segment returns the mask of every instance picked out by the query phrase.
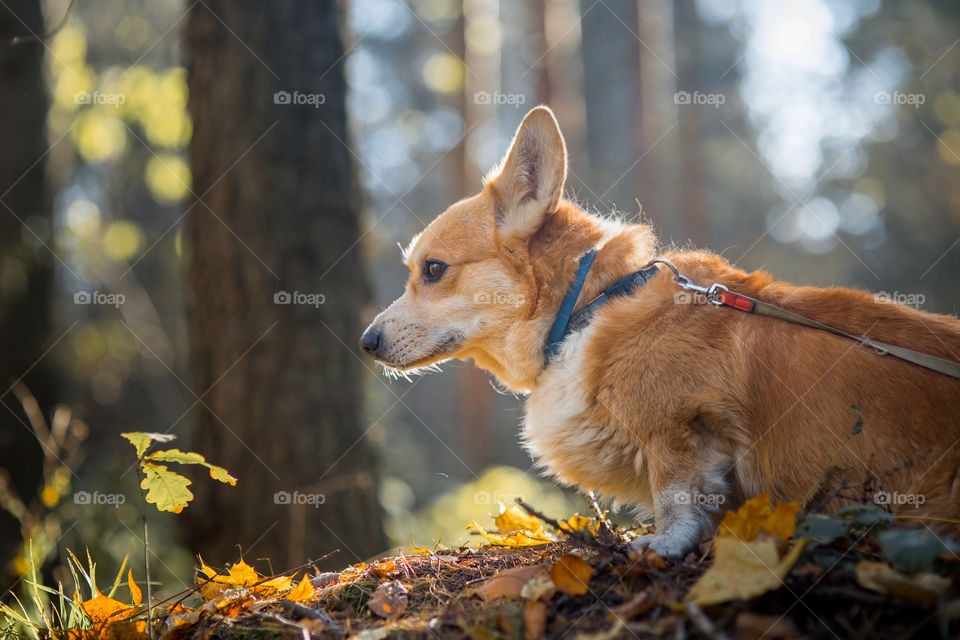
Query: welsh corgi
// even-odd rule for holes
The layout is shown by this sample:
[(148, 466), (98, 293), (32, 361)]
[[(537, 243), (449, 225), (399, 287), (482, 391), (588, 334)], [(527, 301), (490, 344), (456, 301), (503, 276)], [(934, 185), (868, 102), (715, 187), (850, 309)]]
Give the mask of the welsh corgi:
[[(655, 534), (635, 538), (634, 548), (648, 546), (662, 556), (683, 556), (716, 531), (723, 512), (766, 490), (777, 502), (798, 501), (802, 508), (837, 509), (844, 502), (837, 494), (864, 480), (876, 490), (877, 502), (919, 517), (931, 527), (955, 530), (960, 508), (960, 380), (902, 360), (854, 340), (778, 318), (762, 317), (708, 301), (678, 283), (713, 284), (859, 336), (914, 349), (955, 363), (960, 360), (960, 320), (884, 301), (858, 289), (794, 287), (761, 272), (746, 273), (707, 251), (660, 251), (652, 227), (599, 218), (563, 196), (567, 167), (566, 145), (552, 111), (542, 105), (526, 114), (503, 161), (486, 176), (480, 193), (453, 204), (410, 242), (403, 255), (411, 276), (402, 295), (376, 317), (360, 338), (360, 347), (390, 371), (409, 372), (452, 358), (472, 360), (511, 390), (526, 394), (522, 433), (525, 446), (546, 472), (564, 484), (591, 490), (655, 516)], [(850, 437), (860, 415), (863, 430)]]

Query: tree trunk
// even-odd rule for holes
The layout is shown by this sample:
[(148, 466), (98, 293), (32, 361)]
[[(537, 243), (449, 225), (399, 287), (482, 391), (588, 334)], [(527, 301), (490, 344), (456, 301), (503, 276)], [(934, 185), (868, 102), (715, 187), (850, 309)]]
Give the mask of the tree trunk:
[(338, 548), (342, 551), (332, 562), (341, 565), (381, 551), (385, 544), (376, 496), (373, 458), (360, 420), (362, 367), (354, 346), (362, 329), (359, 314), (370, 294), (357, 244), (359, 238), (357, 177), (349, 148), (345, 108), (344, 52), (338, 3), (328, 0), (305, 3), (283, 0), (264, 5), (215, 0), (192, 7), (187, 30), (190, 100), (195, 133), (189, 148), (196, 194), (187, 219), (191, 254), (188, 284), (199, 417), (192, 441), (194, 448), (239, 477), (238, 487), (227, 487), (204, 477), (191, 485), (197, 497), (182, 519), (185, 542), (211, 563), (236, 559), (239, 545), (248, 561), (269, 557), (274, 570), (292, 567)]
[[(43, 454), (21, 406), (10, 387), (18, 379), (31, 390), (46, 415), (55, 400), (52, 368), (43, 357), (53, 342), (51, 334), (51, 294), (53, 279), (52, 256), (51, 215), (45, 177), (46, 127), (47, 101), (42, 72), (44, 45), (31, 37), (31, 33), (41, 35), (45, 31), (40, 6), (36, 0), (8, 0), (0, 9), (0, 82), (0, 137), (5, 151), (0, 156), (0, 355), (0, 442), (0, 468), (6, 469), (16, 493), (28, 504), (35, 499), (42, 480)], [(17, 521), (0, 509), (0, 558), (9, 559), (22, 537)], [(5, 561), (0, 568), (0, 583), (4, 591), (14, 578)], [(6, 42), (15, 37), (25, 38), (19, 45)]]
[(636, 0), (620, 0), (598, 3), (580, 0), (581, 15), (583, 75), (583, 92), (586, 109), (586, 147), (590, 165), (583, 197), (603, 210), (612, 203), (619, 211), (635, 213), (638, 198), (646, 210), (650, 205), (653, 192), (641, 189), (642, 177), (639, 161), (642, 140), (640, 100), (640, 46), (634, 31), (638, 21)]

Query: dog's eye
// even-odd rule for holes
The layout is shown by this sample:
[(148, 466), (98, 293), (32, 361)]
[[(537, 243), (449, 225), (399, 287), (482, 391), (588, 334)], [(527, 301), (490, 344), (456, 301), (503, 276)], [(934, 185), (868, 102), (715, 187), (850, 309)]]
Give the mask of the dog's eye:
[(426, 260), (423, 272), (425, 281), (430, 282), (435, 282), (441, 278), (448, 265), (442, 262), (434, 260)]

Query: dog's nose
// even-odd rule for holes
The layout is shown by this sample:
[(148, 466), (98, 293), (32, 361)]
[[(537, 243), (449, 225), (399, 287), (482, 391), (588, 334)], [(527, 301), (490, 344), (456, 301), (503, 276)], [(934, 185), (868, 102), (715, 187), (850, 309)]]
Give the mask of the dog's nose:
[(370, 327), (362, 335), (359, 343), (361, 348), (365, 351), (372, 354), (377, 350), (381, 343), (382, 335), (380, 331)]

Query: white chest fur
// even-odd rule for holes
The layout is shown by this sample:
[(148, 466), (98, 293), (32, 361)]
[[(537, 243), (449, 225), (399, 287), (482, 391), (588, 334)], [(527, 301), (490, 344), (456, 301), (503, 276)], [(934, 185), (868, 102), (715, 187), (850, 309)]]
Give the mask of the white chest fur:
[(584, 382), (591, 377), (585, 369), (584, 347), (590, 339), (592, 325), (567, 338), (555, 360), (541, 375), (526, 402), (522, 436), (525, 446), (540, 466), (564, 484), (576, 486), (585, 491), (599, 489), (604, 496), (615, 497), (620, 502), (651, 506), (652, 500), (642, 458), (636, 442), (614, 425), (599, 423), (595, 401), (596, 394)]

